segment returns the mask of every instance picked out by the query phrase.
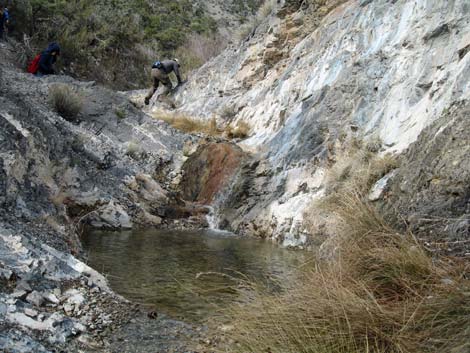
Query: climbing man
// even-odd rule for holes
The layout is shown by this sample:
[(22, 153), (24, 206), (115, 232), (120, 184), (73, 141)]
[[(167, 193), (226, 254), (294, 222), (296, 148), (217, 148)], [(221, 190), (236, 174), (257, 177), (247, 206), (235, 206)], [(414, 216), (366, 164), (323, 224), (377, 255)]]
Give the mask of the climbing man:
[[(179, 70), (180, 65), (177, 59), (170, 60), (158, 61), (153, 64), (151, 74), (153, 81), (153, 85), (145, 98), (145, 105), (149, 104), (150, 100), (158, 88), (161, 82), (164, 86), (164, 91), (159, 95), (158, 99), (163, 98), (169, 94), (173, 88), (173, 85), (169, 77), (170, 72), (174, 72), (176, 76), (178, 82), (177, 87), (184, 83), (181, 78)], [(174, 103), (170, 104), (174, 106)]]
[(5, 6), (0, 6), (0, 40), (2, 40), (3, 39), (5, 30), (7, 30), (7, 26), (9, 22), (9, 15), (8, 8), (4, 7)]
[(35, 73), (38, 76), (53, 74), (55, 74), (55, 71), (53, 67), (57, 59), (60, 54), (60, 46), (54, 42), (49, 44), (46, 50), (41, 53), (39, 58), (37, 70)]

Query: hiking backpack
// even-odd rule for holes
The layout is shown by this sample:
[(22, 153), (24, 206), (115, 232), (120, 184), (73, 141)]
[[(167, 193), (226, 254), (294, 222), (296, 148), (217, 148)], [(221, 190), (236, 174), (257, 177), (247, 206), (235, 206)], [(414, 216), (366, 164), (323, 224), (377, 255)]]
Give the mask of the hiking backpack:
[(41, 54), (38, 54), (32, 61), (28, 66), (27, 71), (28, 72), (32, 74), (36, 74), (39, 68), (39, 63), (41, 56)]
[(156, 61), (152, 66), (152, 68), (154, 68), (161, 69), (163, 66), (161, 62), (160, 61)]

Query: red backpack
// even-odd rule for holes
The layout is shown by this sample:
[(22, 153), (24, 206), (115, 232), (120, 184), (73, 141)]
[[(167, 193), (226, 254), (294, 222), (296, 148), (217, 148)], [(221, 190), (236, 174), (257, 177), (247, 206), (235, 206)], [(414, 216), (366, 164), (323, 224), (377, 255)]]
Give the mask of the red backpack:
[(28, 72), (32, 74), (36, 74), (39, 68), (39, 63), (41, 56), (41, 54), (38, 54), (32, 61), (28, 66), (27, 71)]

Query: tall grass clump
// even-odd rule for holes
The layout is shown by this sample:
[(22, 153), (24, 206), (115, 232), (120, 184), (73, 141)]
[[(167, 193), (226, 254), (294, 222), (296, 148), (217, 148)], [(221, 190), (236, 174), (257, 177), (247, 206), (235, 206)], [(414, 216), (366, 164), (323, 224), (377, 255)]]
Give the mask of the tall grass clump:
[(231, 352), (311, 353), (407, 352), (466, 352), (470, 347), (470, 284), (464, 278), (465, 268), (457, 262), (449, 259), (434, 260), (425, 252), (410, 234), (400, 234), (394, 231), (357, 195), (349, 194), (342, 205), (338, 205), (337, 214), (345, 232), (340, 234), (334, 259), (320, 264), (309, 270), (283, 294), (274, 295), (260, 291), (249, 304), (240, 304), (231, 308), (229, 315), (233, 329), (227, 333), (232, 341), (236, 343)]
[(365, 153), (369, 149), (360, 146), (353, 151), (342, 154), (331, 167), (327, 178), (330, 185), (329, 197), (314, 206), (327, 212), (334, 221), (336, 234), (328, 257), (318, 261), (314, 268), (305, 269), (302, 275), (282, 293), (274, 294), (258, 289), (250, 301), (231, 306), (227, 315), (232, 327), (226, 334), (232, 343), (229, 352), (312, 353), (359, 353), (470, 352), (470, 284), (468, 278), (468, 264), (449, 258), (433, 258), (410, 233), (398, 232), (392, 225), (388, 224), (366, 198), (367, 186), (397, 163), (379, 161), (380, 157)]
[(65, 119), (72, 119), (76, 118), (83, 108), (83, 104), (82, 97), (74, 91), (74, 89), (68, 85), (62, 84), (56, 84), (51, 86), (49, 90), (49, 100), (55, 111)]

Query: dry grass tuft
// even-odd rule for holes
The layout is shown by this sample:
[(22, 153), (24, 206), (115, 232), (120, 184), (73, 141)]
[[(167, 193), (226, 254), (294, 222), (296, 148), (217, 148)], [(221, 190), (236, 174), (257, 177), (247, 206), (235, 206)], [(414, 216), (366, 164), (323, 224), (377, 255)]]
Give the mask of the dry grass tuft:
[(366, 192), (375, 182), (398, 166), (397, 158), (391, 154), (379, 155), (377, 153), (380, 147), (377, 147), (378, 141), (366, 143), (356, 140), (351, 140), (350, 142), (335, 151), (335, 163), (327, 170), (326, 177), (326, 184), (329, 192), (334, 192), (340, 190), (357, 190), (361, 192)]
[(396, 166), (396, 160), (388, 156), (380, 157), (359, 144), (338, 156), (337, 161), (329, 170), (330, 196), (313, 208), (322, 210), (334, 220), (335, 240), (329, 257), (316, 264), (315, 268), (305, 270), (304, 274), (283, 293), (273, 294), (258, 288), (250, 301), (232, 306), (227, 313), (232, 329), (225, 334), (232, 343), (229, 352), (312, 353), (358, 353), (469, 352), (470, 347), (470, 282), (467, 278), (469, 268), (467, 264), (448, 258), (435, 259), (421, 247), (412, 234), (399, 232), (386, 222), (372, 205), (367, 202), (366, 194), (373, 182)]
[(232, 307), (229, 315), (233, 329), (227, 335), (239, 345), (230, 351), (245, 352), (299, 353), (358, 352), (394, 352), (398, 353), (425, 352), (464, 352), (470, 348), (470, 344), (467, 339), (470, 332), (470, 283), (462, 278), (465, 270), (461, 265), (450, 260), (434, 260), (424, 251), (410, 234), (399, 234), (389, 227), (371, 207), (363, 202), (357, 194), (349, 194), (341, 205), (337, 205), (336, 217), (342, 225), (335, 259), (318, 265), (304, 274), (286, 293), (275, 295), (260, 291), (250, 303)]
[(64, 84), (55, 84), (49, 88), (49, 100), (56, 112), (64, 118), (67, 119), (72, 119), (76, 118), (81, 111), (83, 106), (83, 101), (81, 97), (75, 92), (73, 88), (68, 85)]
[(230, 138), (245, 138), (249, 136), (251, 128), (250, 128), (249, 124), (243, 121), (239, 121), (235, 126), (231, 125), (231, 124), (226, 127), (225, 132), (227, 137)]
[(210, 119), (199, 119), (188, 116), (184, 114), (173, 114), (163, 111), (159, 111), (154, 114), (154, 118), (164, 121), (176, 129), (180, 130), (187, 133), (203, 133), (210, 136), (220, 136), (223, 132), (217, 125), (217, 121), (215, 116)]
[(234, 118), (237, 114), (237, 110), (235, 106), (233, 105), (228, 104), (226, 105), (225, 105), (220, 109), (219, 114), (223, 120), (230, 120)]

